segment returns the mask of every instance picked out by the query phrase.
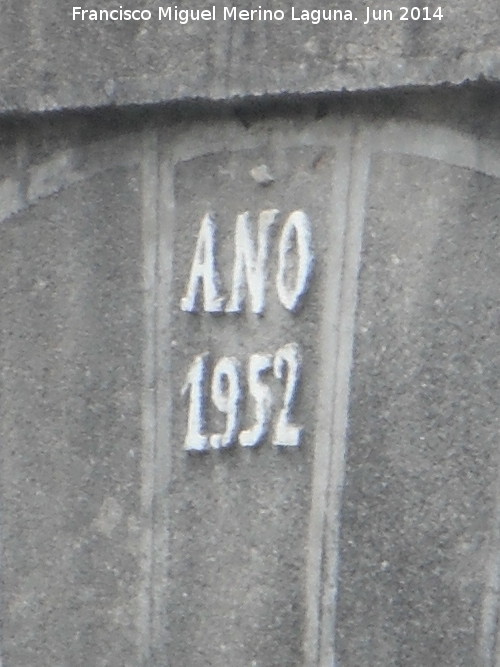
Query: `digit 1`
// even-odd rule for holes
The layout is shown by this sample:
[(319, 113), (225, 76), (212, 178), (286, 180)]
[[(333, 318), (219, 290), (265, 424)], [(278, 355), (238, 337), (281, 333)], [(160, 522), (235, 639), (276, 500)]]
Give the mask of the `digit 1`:
[(217, 363), (214, 369), (212, 377), (211, 394), (213, 403), (217, 409), (227, 415), (226, 426), (226, 431), (222, 434), (212, 434), (210, 437), (210, 446), (214, 449), (219, 449), (228, 447), (235, 443), (239, 424), (239, 405), (241, 398), (241, 393), (239, 379), (239, 363), (235, 358), (227, 357), (222, 357)]
[(204, 387), (206, 371), (206, 364), (208, 356), (208, 351), (195, 357), (188, 371), (187, 375), (186, 382), (181, 391), (183, 397), (189, 390), (189, 401), (187, 430), (184, 445), (185, 450), (203, 451), (207, 449), (208, 443), (208, 436), (201, 433), (204, 426)]
[(285, 381), (285, 389), (282, 409), (280, 411), (275, 427), (273, 440), (273, 444), (277, 446), (299, 446), (302, 428), (291, 423), (291, 413), (295, 399), (300, 375), (301, 362), (299, 352), (298, 345), (293, 342), (284, 346), (277, 351), (274, 360), (274, 374), (277, 379)]
[(261, 375), (272, 368), (272, 355), (254, 354), (250, 356), (248, 366), (248, 380), (249, 392), (254, 399), (256, 404), (255, 410), (256, 422), (252, 428), (241, 431), (239, 435), (239, 444), (245, 447), (254, 447), (258, 445), (267, 434), (271, 415), (272, 399), (272, 394), (270, 388), (261, 381)]

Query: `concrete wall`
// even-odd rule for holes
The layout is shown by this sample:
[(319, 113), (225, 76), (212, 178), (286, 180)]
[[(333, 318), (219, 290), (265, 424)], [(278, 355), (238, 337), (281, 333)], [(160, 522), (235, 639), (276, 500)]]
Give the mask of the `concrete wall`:
[[(370, 90), (407, 85), (433, 85), (482, 79), (498, 81), (500, 69), (497, 38), (500, 28), (497, 0), (438, 2), (423, 4), (379, 0), (369, 3), (371, 21), (365, 25), (368, 4), (362, 0), (332, 2), (274, 2), (269, 8), (285, 17), (269, 21), (224, 19), (224, 9), (233, 6), (220, 0), (209, 3), (193, 0), (187, 6), (139, 0), (122, 8), (150, 11), (152, 19), (136, 21), (94, 21), (82, 11), (73, 15), (73, 4), (63, 0), (3, 0), (0, 30), (0, 109), (30, 111), (163, 102), (191, 99), (220, 100), (252, 95), (313, 93), (349, 90)], [(159, 19), (159, 10), (170, 7), (214, 11), (214, 20), (189, 21), (184, 25), (175, 20)], [(316, 21), (311, 11), (326, 11), (335, 9), (342, 13), (342, 19)], [(82, 10), (116, 9), (120, 4), (107, 1), (98, 4), (80, 3)], [(401, 5), (411, 8), (429, 7), (430, 14), (406, 13), (400, 10)], [(266, 4), (252, 6), (239, 3), (238, 10), (268, 8)], [(442, 19), (432, 18), (439, 7)]]
[[(292, 103), (264, 103), (64, 114), (4, 118), (0, 127), (0, 173), (2, 661), (3, 666), (289, 666), (496, 665), (499, 575), (498, 388), (500, 137), (495, 89), (484, 86), (299, 98)], [(257, 308), (259, 260), (237, 255), (245, 245), (243, 217), (248, 212), (247, 228), (264, 267), (263, 303)], [(240, 306), (230, 308), (237, 285), (242, 285)]]

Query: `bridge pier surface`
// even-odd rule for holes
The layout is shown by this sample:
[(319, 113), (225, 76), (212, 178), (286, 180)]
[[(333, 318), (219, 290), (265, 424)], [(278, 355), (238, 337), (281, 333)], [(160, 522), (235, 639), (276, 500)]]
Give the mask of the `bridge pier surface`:
[(492, 1), (399, 7), (390, 5), (234, 7), (222, 4), (91, 8), (33, 0), (20, 7), (8, 1), (0, 28), (0, 411), (1, 664), (5, 667), (494, 667), (500, 665), (500, 462), (499, 458), (500, 294), (500, 66), (498, 6)]

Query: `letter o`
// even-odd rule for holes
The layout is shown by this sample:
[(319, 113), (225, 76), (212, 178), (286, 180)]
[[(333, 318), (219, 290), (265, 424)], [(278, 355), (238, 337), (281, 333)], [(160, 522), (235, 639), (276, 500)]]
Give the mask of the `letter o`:
[[(276, 286), (280, 303), (290, 311), (296, 310), (300, 304), (301, 299), (307, 290), (314, 262), (314, 257), (312, 249), (310, 220), (304, 211), (296, 210), (289, 215), (282, 230), (279, 243), (279, 260), (276, 278)], [(294, 282), (291, 279), (287, 256), (295, 245), (298, 257)]]

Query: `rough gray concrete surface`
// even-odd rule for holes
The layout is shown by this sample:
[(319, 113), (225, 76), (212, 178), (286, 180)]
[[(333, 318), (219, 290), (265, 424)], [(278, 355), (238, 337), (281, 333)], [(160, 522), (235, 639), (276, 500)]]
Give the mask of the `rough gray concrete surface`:
[[(271, 10), (284, 12), (284, 20), (264, 21), (224, 20), (224, 9), (232, 4), (216, 0), (211, 4), (195, 0), (189, 3), (190, 10), (215, 8), (215, 20), (180, 22), (158, 18), (158, 9), (176, 6), (140, 0), (123, 9), (150, 10), (152, 19), (145, 21), (97, 21), (73, 19), (72, 9), (79, 3), (62, 0), (24, 0), (3, 0), (0, 30), (0, 111), (38, 111), (54, 109), (150, 103), (199, 98), (213, 100), (262, 95), (376, 89), (409, 85), (431, 85), (482, 79), (498, 80), (500, 72), (500, 53), (498, 49), (500, 18), (496, 0), (486, 0), (473, 4), (465, 0), (423, 3), (433, 12), (441, 6), (443, 20), (412, 20), (399, 9), (402, 5), (410, 9), (419, 3), (378, 0), (369, 4), (372, 17), (382, 10), (392, 11), (392, 17), (365, 24), (367, 3), (362, 0), (344, 1), (333, 4), (325, 0), (303, 3), (273, 2)], [(302, 11), (331, 10), (352, 11), (352, 20), (292, 20), (292, 9), (299, 18)], [(81, 3), (82, 9), (117, 9), (120, 3)], [(242, 6), (237, 9), (254, 9), (258, 6)]]
[(498, 332), (498, 204), (500, 193), (498, 175), (420, 156), (376, 154), (372, 162), (361, 270), (345, 491), (342, 509), (340, 590), (337, 620), (339, 665), (446, 665), (463, 666), (492, 664), (498, 609), (498, 539), (498, 371), (500, 362)]
[[(1, 648), (3, 666), (247, 667), (496, 666), (499, 576), (498, 322), (500, 130), (496, 97), (489, 89), (465, 88), (455, 91), (348, 96), (326, 104), (254, 110), (243, 116), (223, 107), (214, 117), (180, 119), (164, 112), (40, 117), (1, 124), (0, 182), (1, 578)], [(246, 364), (250, 354), (270, 354), (291, 341), (300, 345), (302, 372), (289, 420), (303, 427), (301, 447), (276, 447), (273, 437), (287, 379), (270, 366), (261, 378), (274, 398), (269, 430), (258, 447), (185, 452), (190, 393), (181, 391), (196, 356), (208, 352), (201, 387), (201, 436), (225, 431), (224, 400), (215, 406), (211, 381), (218, 358), (227, 357), (240, 369), (239, 430), (250, 429), (256, 416)], [(204, 313), (201, 290), (193, 312), (182, 310), (201, 221), (208, 211), (217, 222), (218, 291), (227, 303), (233, 278), (235, 220), (240, 212), (279, 209), (271, 237), (264, 312)], [(289, 213), (301, 209), (309, 215), (315, 261), (308, 288), (296, 312), (284, 308), (276, 287), (280, 240)], [(287, 260), (291, 273), (300, 265), (292, 250)], [(229, 395), (227, 378), (219, 387), (223, 399)]]
[[(268, 666), (303, 663), (303, 640), (305, 612), (304, 577), (307, 567), (308, 516), (310, 506), (315, 427), (305, 429), (300, 447), (282, 448), (272, 445), (272, 430), (254, 450), (235, 445), (226, 451), (188, 454), (181, 449), (186, 429), (188, 401), (179, 393), (194, 354), (207, 351), (210, 371), (220, 357), (231, 356), (241, 364), (242, 401), (240, 430), (251, 428), (255, 420), (255, 401), (249, 393), (247, 367), (251, 353), (274, 354), (289, 342), (299, 345), (302, 365), (292, 422), (304, 425), (316, 409), (316, 378), (321, 364), (317, 328), (321, 320), (322, 294), (327, 288), (325, 275), (330, 250), (322, 241), (329, 233), (322, 202), (330, 198), (334, 150), (329, 146), (275, 146), (228, 150), (226, 141), (222, 150), (178, 163), (175, 168), (174, 187), (176, 212), (173, 253), (172, 316), (169, 339), (173, 347), (170, 367), (173, 402), (171, 441), (180, 444), (172, 448), (168, 507), (170, 516), (169, 577), (166, 598), (171, 663), (198, 666), (209, 664), (251, 664), (266, 656)], [(280, 209), (270, 240), (269, 274), (265, 311), (260, 315), (249, 312), (249, 296), (243, 313), (218, 314), (181, 312), (178, 303), (184, 292), (201, 216), (207, 210), (216, 212), (218, 225), (218, 265), (224, 292), (231, 291), (236, 215), (250, 210), (253, 226), (261, 210)], [(280, 232), (289, 213), (302, 208), (320, 224), (314, 228), (313, 243), (317, 254), (312, 281), (299, 313), (288, 312), (279, 302), (275, 286)], [(283, 399), (283, 388), (270, 369), (262, 377), (273, 393), (275, 422)], [(207, 399), (205, 430), (223, 433), (225, 421)], [(275, 181), (265, 186), (251, 177), (251, 169), (266, 163)]]
[(137, 223), (141, 213), (141, 183), (136, 160), (126, 142), (113, 143), (110, 133), (99, 144), (87, 142), (83, 123), (76, 134), (65, 123), (62, 141), (46, 125), (43, 132), (4, 126), (2, 199), (0, 291), (1, 309), (1, 399), (2, 665), (112, 665), (136, 664), (136, 602), (140, 570), (140, 553), (141, 423), (140, 399), (143, 376), (140, 353), (144, 324), (143, 306), (141, 233)]

